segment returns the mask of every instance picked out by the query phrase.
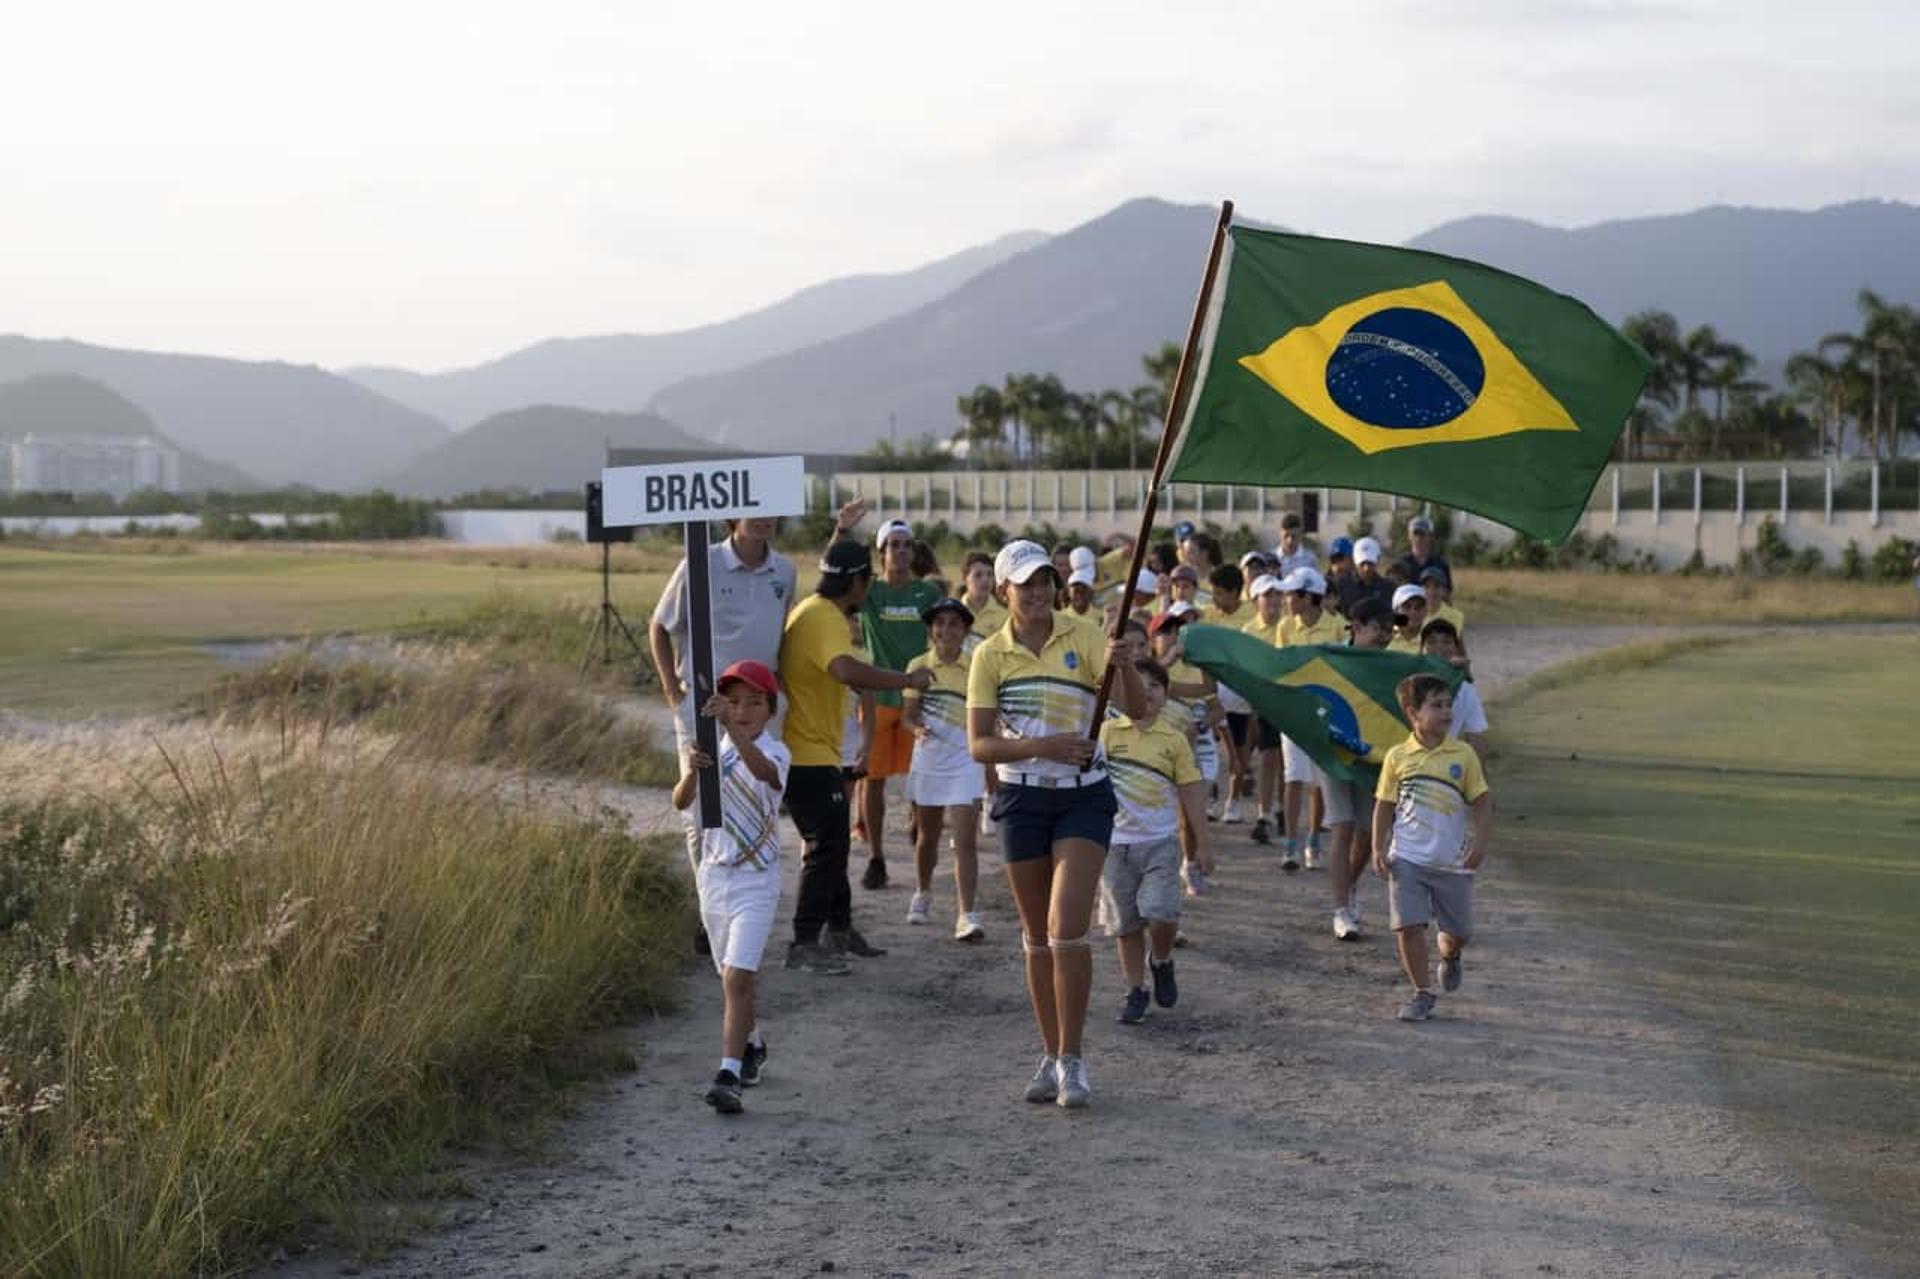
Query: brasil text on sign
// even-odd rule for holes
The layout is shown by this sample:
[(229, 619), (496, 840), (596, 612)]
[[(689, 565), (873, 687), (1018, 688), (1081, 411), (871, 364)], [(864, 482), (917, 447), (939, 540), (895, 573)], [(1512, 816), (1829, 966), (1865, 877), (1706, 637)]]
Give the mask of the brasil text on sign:
[(605, 468), (602, 473), (603, 521), (608, 527), (791, 515), (805, 511), (805, 477), (803, 457), (791, 456), (744, 458)]

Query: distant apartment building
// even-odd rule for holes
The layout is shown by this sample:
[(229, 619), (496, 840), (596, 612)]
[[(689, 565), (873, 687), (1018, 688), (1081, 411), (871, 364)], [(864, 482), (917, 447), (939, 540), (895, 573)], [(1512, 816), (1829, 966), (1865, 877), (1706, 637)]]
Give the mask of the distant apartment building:
[(29, 433), (6, 441), (7, 485), (12, 493), (59, 491), (108, 494), (119, 500), (140, 489), (180, 492), (180, 451), (150, 436), (66, 434), (52, 435)]

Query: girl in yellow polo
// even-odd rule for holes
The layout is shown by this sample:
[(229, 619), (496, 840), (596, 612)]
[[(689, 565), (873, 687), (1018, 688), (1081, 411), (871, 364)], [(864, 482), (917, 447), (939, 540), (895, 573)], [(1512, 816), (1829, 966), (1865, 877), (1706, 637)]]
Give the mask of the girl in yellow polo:
[(1115, 699), (1128, 716), (1146, 713), (1139, 673), (1089, 627), (1072, 625), (1053, 607), (1060, 583), (1047, 550), (1024, 539), (1005, 546), (995, 559), (995, 584), (1007, 594), (1008, 622), (974, 649), (968, 684), (968, 742), (973, 759), (997, 768), (999, 787), (992, 810), (1023, 931), (1027, 985), (1045, 1053), (1025, 1092), (1026, 1101), (1077, 1109), (1089, 1103), (1091, 1091), (1081, 1049), (1091, 983), (1090, 922), (1118, 803), (1103, 758), (1090, 734), (1094, 702), (1110, 659), (1115, 661)]

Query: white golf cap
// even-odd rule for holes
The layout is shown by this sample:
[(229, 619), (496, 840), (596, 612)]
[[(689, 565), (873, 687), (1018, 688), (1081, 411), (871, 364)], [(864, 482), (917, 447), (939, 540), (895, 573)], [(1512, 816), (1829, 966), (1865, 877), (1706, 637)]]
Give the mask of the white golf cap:
[(1143, 568), (1135, 580), (1134, 587), (1136, 594), (1156, 594), (1159, 586), (1159, 578), (1152, 570)]
[(1096, 553), (1092, 548), (1084, 546), (1076, 546), (1070, 553), (1070, 569), (1077, 571), (1082, 570), (1093, 571), (1096, 567)]
[(905, 520), (895, 519), (884, 522), (876, 532), (875, 541), (876, 547), (884, 548), (889, 538), (896, 534), (905, 535), (911, 542), (912, 536), (912, 528)]
[(1003, 547), (996, 556), (994, 566), (996, 584), (1024, 584), (1040, 569), (1052, 570), (1052, 562), (1047, 550), (1032, 541), (1016, 540)]
[(1380, 543), (1372, 537), (1362, 537), (1354, 544), (1353, 557), (1356, 564), (1365, 563), (1378, 563), (1382, 557), (1382, 549)]
[(1412, 584), (1403, 584), (1396, 589), (1392, 597), (1392, 607), (1396, 612), (1402, 610), (1407, 602), (1417, 599), (1424, 603), (1427, 597), (1426, 593), (1420, 586)]
[(1289, 592), (1301, 592), (1325, 596), (1327, 589), (1326, 580), (1317, 569), (1303, 566), (1290, 572), (1282, 582), (1282, 590)]
[(1073, 569), (1068, 578), (1068, 585), (1085, 585), (1090, 587), (1095, 584), (1097, 576), (1095, 568), (1091, 566), (1078, 566)]
[(1268, 574), (1262, 574), (1254, 579), (1249, 591), (1250, 597), (1257, 598), (1264, 594), (1272, 592), (1281, 592), (1285, 589), (1280, 579)]

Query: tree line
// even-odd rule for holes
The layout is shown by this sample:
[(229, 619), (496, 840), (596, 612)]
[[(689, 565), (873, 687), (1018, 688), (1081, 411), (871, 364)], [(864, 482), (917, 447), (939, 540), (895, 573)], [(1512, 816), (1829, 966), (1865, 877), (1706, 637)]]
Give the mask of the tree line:
[(1621, 452), (1627, 460), (1651, 458), (1792, 457), (1828, 454), (1879, 459), (1895, 457), (1901, 434), (1920, 431), (1920, 312), (1863, 288), (1856, 297), (1862, 320), (1858, 331), (1827, 333), (1808, 351), (1796, 353), (1783, 365), (1784, 391), (1751, 377), (1757, 361), (1751, 352), (1704, 324), (1686, 332), (1671, 313), (1649, 309), (1627, 318), (1621, 330), (1649, 354), (1654, 368), (1622, 435)]

